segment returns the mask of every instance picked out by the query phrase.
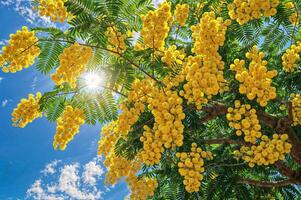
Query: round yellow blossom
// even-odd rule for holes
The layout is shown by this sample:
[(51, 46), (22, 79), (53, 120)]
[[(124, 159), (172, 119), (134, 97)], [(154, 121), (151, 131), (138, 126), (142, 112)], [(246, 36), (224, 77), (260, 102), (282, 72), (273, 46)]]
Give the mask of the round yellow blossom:
[(272, 78), (278, 75), (277, 70), (268, 71), (266, 66), (268, 61), (262, 60), (264, 56), (264, 52), (259, 52), (257, 47), (255, 45), (250, 52), (246, 53), (246, 57), (251, 60), (250, 64), (248, 69), (245, 68), (245, 61), (243, 60), (236, 59), (232, 65), (231, 63), (230, 69), (236, 72), (235, 78), (240, 82), (239, 92), (246, 95), (249, 100), (255, 100), (263, 107), (267, 106), (268, 101), (276, 98), (276, 87), (271, 86)]
[(197, 192), (199, 191), (201, 184), (202, 179), (203, 181), (204, 163), (204, 158), (211, 159), (212, 159), (212, 155), (211, 152), (208, 152), (204, 151), (199, 147), (198, 147), (196, 143), (192, 143), (191, 148), (191, 152), (187, 153), (184, 152), (180, 153), (178, 152), (175, 156), (179, 158), (178, 167), (179, 174), (183, 177), (184, 177), (183, 183), (185, 186), (186, 191), (190, 193)]
[(291, 94), (291, 100), (290, 100), (292, 104), (293, 123), (293, 126), (300, 125), (301, 125), (301, 95), (299, 94)]
[(273, 164), (279, 160), (284, 160), (286, 154), (290, 153), (292, 146), (290, 143), (286, 142), (288, 140), (288, 136), (287, 134), (283, 134), (279, 135), (278, 134), (274, 134), (272, 138), (273, 139), (269, 139), (267, 136), (263, 135), (261, 138), (261, 142), (257, 145), (249, 146), (242, 146), (240, 150), (240, 156), (242, 156), (242, 159), (246, 161), (250, 165), (248, 166), (253, 167), (256, 165), (268, 165)]
[(77, 108), (73, 108), (72, 106), (66, 106), (66, 107), (62, 114), (57, 120), (57, 124), (56, 133), (54, 137), (53, 147), (55, 149), (59, 148), (64, 151), (67, 146), (67, 145), (74, 137), (79, 131), (80, 127), (84, 124), (85, 120), (85, 115), (83, 111)]
[(182, 65), (183, 63), (183, 59), (185, 58), (185, 54), (183, 50), (177, 50), (177, 47), (174, 45), (172, 45), (172, 46), (164, 50), (164, 54), (162, 58), (161, 57), (162, 62), (166, 63), (169, 67), (172, 67), (174, 63), (175, 64)]
[(20, 103), (19, 102), (18, 107), (13, 110), (12, 117), (13, 126), (17, 126), (18, 127), (23, 128), (29, 123), (30, 123), (37, 118), (42, 117), (42, 112), (40, 111), (40, 107), (39, 102), (42, 96), (40, 92), (38, 92), (35, 97), (33, 94), (29, 94), (28, 99), (22, 99)]
[(37, 0), (38, 6), (34, 7), (36, 8), (34, 9), (39, 11), (39, 15), (42, 16), (50, 17), (50, 19), (54, 22), (64, 22), (65, 20), (73, 18), (73, 15), (67, 11), (67, 9), (64, 4), (68, 0)]
[(236, 136), (241, 136), (243, 132), (244, 134), (244, 140), (251, 143), (255, 144), (256, 143), (256, 139), (262, 137), (261, 128), (259, 121), (256, 114), (256, 110), (251, 108), (252, 107), (248, 104), (244, 105), (243, 106), (239, 100), (235, 100), (235, 107), (233, 108), (228, 108), (228, 112), (226, 116), (226, 117), (229, 122), (229, 126), (235, 129), (236, 129)]
[(118, 122), (119, 121), (112, 121), (112, 122), (103, 127), (101, 133), (101, 137), (98, 143), (98, 155), (102, 155), (107, 156), (111, 151), (113, 149), (115, 144), (120, 136), (120, 133), (117, 128)]
[[(159, 50), (164, 50), (165, 40), (168, 35), (170, 29), (169, 25), (172, 21), (172, 15), (170, 11), (171, 5), (170, 3), (164, 2), (159, 6), (157, 10), (148, 12), (146, 15), (142, 16), (143, 27), (140, 33), (140, 34), (143, 39), (145, 49), (146, 48), (153, 48)], [(136, 47), (136, 49), (140, 49), (141, 48)]]
[(228, 7), (228, 13), (232, 20), (236, 20), (240, 25), (244, 24), (254, 19), (259, 19), (262, 15), (266, 17), (274, 16), (277, 12), (276, 7), (279, 5), (280, 1), (278, 0), (268, 0), (264, 1), (258, 0), (236, 0), (232, 2), (234, 3), (229, 4)]
[(126, 49), (126, 46), (125, 41), (127, 38), (127, 34), (124, 34), (118, 31), (116, 27), (112, 26), (114, 27), (108, 27), (106, 32), (105, 33), (105, 34), (108, 38), (108, 43), (109, 43), (107, 47), (108, 49), (119, 53), (123, 53)]
[(282, 60), (283, 70), (287, 72), (292, 72), (298, 67), (297, 63), (300, 59), (300, 55), (299, 55), (301, 51), (301, 43), (299, 40), (296, 45), (294, 44), (289, 47), (291, 48), (288, 48), (284, 54), (283, 53)]
[(75, 43), (69, 47), (65, 49), (64, 49), (63, 53), (59, 56), (60, 64), (55, 73), (51, 75), (52, 80), (58, 85), (63, 85), (61, 84), (68, 83), (72, 88), (76, 88), (76, 83), (77, 79), (81, 74), (83, 72), (86, 70), (86, 66), (90, 59), (92, 55), (92, 49), (91, 47), (83, 46), (77, 43)]
[(181, 26), (185, 26), (186, 21), (189, 15), (189, 5), (187, 4), (178, 4), (176, 7), (175, 13), (175, 17), (176, 23), (177, 21), (180, 25)]
[(2, 54), (0, 54), (0, 68), (2, 68), (2, 71), (6, 73), (9, 72), (14, 73), (30, 66), (34, 64), (34, 60), (40, 55), (40, 50), (38, 46), (36, 45), (38, 41), (38, 39), (35, 35), (34, 31), (29, 31), (27, 27), (22, 27), (22, 30), (18, 30), (15, 34), (11, 34), (7, 46), (2, 47)]

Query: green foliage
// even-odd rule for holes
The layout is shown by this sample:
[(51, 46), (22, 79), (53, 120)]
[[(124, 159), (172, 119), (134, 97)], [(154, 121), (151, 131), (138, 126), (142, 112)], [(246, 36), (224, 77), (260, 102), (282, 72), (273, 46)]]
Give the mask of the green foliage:
[[(140, 16), (154, 9), (151, 0), (69, 0), (64, 4), (75, 17), (68, 22), (69, 29), (64, 32), (55, 28), (35, 28), (31, 29), (42, 35), (39, 44), (41, 51), (36, 67), (42, 74), (48, 74), (58, 66), (58, 58), (65, 48), (76, 40), (93, 48), (93, 55), (87, 66), (88, 71), (102, 71), (105, 75), (105, 84), (102, 90), (95, 94), (91, 94), (81, 87), (73, 89), (66, 85), (44, 94), (40, 102), (41, 108), (48, 120), (53, 122), (57, 120), (67, 104), (83, 110), (86, 116), (86, 124), (93, 125), (99, 123), (104, 124), (118, 118), (118, 111), (117, 102), (126, 98), (135, 79), (141, 79), (152, 76), (161, 81), (169, 74), (175, 74), (182, 66), (174, 64), (176, 70), (168, 68), (159, 57), (153, 56), (153, 49), (147, 49), (140, 51), (133, 51), (134, 41), (144, 42), (141, 37), (128, 39), (126, 43), (128, 48), (123, 54), (113, 53), (107, 49), (108, 40), (105, 34), (108, 27), (115, 26), (123, 35), (129, 31), (139, 32), (142, 27), (142, 21)], [(224, 75), (228, 82), (231, 91), (216, 95), (208, 105), (212, 106), (222, 102), (228, 106), (233, 106), (234, 99), (240, 99), (245, 103), (249, 103), (260, 112), (265, 112), (275, 117), (284, 117), (288, 115), (288, 111), (280, 111), (279, 107), (283, 101), (287, 101), (291, 93), (301, 93), (300, 68), (292, 73), (283, 72), (281, 57), (287, 48), (301, 38), (300, 24), (295, 28), (288, 19), (292, 12), (284, 7), (284, 0), (277, 8), (277, 14), (270, 18), (262, 18), (240, 25), (234, 20), (227, 30), (225, 44), (218, 50), (225, 64)], [(151, 167), (143, 166), (138, 176), (155, 177), (158, 181), (159, 186), (151, 199), (186, 200), (194, 199), (217, 200), (221, 199), (238, 200), (269, 199), (269, 194), (278, 199), (300, 199), (301, 194), (299, 186), (294, 185), (278, 188), (263, 188), (237, 183), (240, 177), (249, 178), (254, 180), (277, 181), (285, 179), (274, 166), (266, 167), (257, 166), (251, 169), (244, 162), (233, 157), (233, 151), (239, 149), (239, 145), (221, 144), (208, 146), (204, 144), (207, 139), (226, 138), (242, 142), (244, 138), (238, 138), (229, 126), (225, 116), (221, 116), (204, 123), (199, 120), (208, 114), (195, 109), (184, 100), (183, 104), (185, 115), (184, 145), (176, 150), (182, 152), (189, 151), (191, 143), (195, 142), (205, 150), (210, 150), (215, 155), (213, 161), (206, 161), (206, 169), (201, 189), (198, 193), (189, 194), (185, 190), (183, 179), (178, 172), (177, 160), (172, 150), (166, 150), (159, 164)], [(277, 89), (277, 99), (271, 102), (264, 108), (260, 107), (255, 101), (251, 101), (238, 92), (239, 84), (230, 68), (235, 59), (246, 59), (245, 53), (249, 51), (256, 44), (261, 51), (265, 52), (269, 70), (276, 69), (279, 73), (277, 77), (273, 79), (273, 84)], [(184, 49), (185, 53), (193, 56), (192, 51), (193, 43), (191, 26), (197, 24), (203, 13), (208, 11), (215, 10), (217, 16), (226, 19), (230, 19), (226, 3), (234, 2), (230, 0), (222, 1), (216, 0), (204, 0), (202, 9), (197, 7), (198, 0), (171, 0), (173, 13), (177, 3), (187, 3), (190, 7), (190, 11), (186, 26), (182, 27), (173, 24), (166, 40), (166, 47), (176, 44), (179, 49)], [(143, 125), (154, 126), (154, 117), (147, 108), (133, 126), (128, 136), (119, 138), (114, 148), (115, 155), (132, 160), (144, 146), (139, 139), (143, 133)], [(293, 161), (291, 157), (287, 156), (286, 161), (288, 166), (295, 170), (301, 170), (300, 166)], [(268, 135), (272, 135), (275, 131), (266, 126), (262, 126), (263, 131)], [(292, 128), (301, 140), (301, 130), (299, 126)], [(301, 0), (294, 0), (295, 6), (301, 10)]]

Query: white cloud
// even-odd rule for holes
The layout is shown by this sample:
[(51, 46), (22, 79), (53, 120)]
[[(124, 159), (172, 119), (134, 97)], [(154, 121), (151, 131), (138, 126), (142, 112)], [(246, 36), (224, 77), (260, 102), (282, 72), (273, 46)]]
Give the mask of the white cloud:
[(44, 175), (53, 174), (56, 172), (56, 166), (62, 161), (58, 160), (55, 160), (45, 166), (45, 169), (40, 172), (44, 174)]
[(163, 0), (153, 0), (153, 3), (156, 8), (163, 2), (165, 1)]
[(0, 0), (0, 5), (5, 6), (10, 6), (17, 12), (28, 22), (31, 24), (33, 24), (39, 26), (55, 26), (55, 24), (48, 18), (44, 17), (40, 17), (37, 12), (33, 11), (30, 2), (32, 1), (18, 0)]
[(8, 99), (4, 99), (1, 104), (1, 105), (3, 108), (6, 107), (7, 103), (8, 105), (9, 100)]
[(4, 77), (0, 77), (0, 84), (2, 82), (3, 78)]
[(100, 166), (99, 159), (94, 159), (87, 163), (83, 167), (78, 163), (66, 165), (59, 167), (59, 163), (62, 161), (56, 160), (46, 165), (45, 168), (40, 172), (46, 176), (42, 177), (46, 179), (49, 178), (45, 175), (51, 175), (48, 177), (54, 178), (54, 181), (43, 184), (43, 179), (39, 179), (34, 182), (27, 191), (27, 198), (31, 198), (39, 200), (49, 200), (74, 199), (83, 200), (81, 199), (90, 200), (97, 200), (102, 198), (102, 190), (97, 187), (96, 182), (100, 180), (103, 174), (103, 170)]
[(50, 194), (46, 194), (48, 193), (42, 188), (42, 182), (39, 178), (39, 180), (36, 180), (32, 186), (27, 191), (27, 196), (33, 198), (37, 200), (64, 200), (64, 197), (62, 196)]
[(83, 177), (85, 183), (95, 186), (97, 178), (98, 178), (102, 176), (104, 172), (102, 168), (98, 165), (96, 161), (93, 161), (88, 163), (84, 166), (84, 170)]
[(5, 99), (3, 100), (2, 100), (1, 105), (4, 109), (10, 102), (13, 102), (13, 100), (11, 99)]

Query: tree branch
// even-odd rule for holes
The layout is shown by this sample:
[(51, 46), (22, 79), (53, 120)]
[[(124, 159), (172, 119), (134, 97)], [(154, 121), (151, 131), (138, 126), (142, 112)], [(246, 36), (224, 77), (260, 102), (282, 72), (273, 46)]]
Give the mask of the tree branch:
[(293, 181), (297, 184), (301, 185), (301, 171), (299, 171), (293, 170), (281, 161), (279, 161), (275, 163), (275, 165), (279, 172), (283, 175), (287, 177)]
[(292, 180), (288, 179), (283, 180), (279, 181), (272, 182), (266, 181), (259, 181), (251, 179), (240, 178), (237, 182), (241, 184), (245, 184), (252, 185), (258, 187), (270, 188), (277, 187), (282, 187), (290, 185), (295, 183)]

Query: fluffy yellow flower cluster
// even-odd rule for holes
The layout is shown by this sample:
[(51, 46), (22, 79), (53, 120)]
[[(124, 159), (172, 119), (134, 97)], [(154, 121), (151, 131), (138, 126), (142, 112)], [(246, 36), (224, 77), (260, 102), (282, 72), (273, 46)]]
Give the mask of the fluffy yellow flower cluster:
[(106, 158), (105, 162), (104, 160), (104, 165), (107, 167), (108, 171), (106, 175), (106, 180), (109, 184), (114, 185), (123, 177), (125, 177), (130, 176), (135, 174), (140, 170), (141, 166), (138, 162), (134, 161), (131, 161), (123, 157), (115, 155), (114, 151), (113, 153), (112, 151)]
[(273, 134), (273, 138), (271, 139), (264, 135), (261, 137), (261, 141), (259, 145), (254, 145), (250, 147), (245, 146), (241, 147), (240, 152), (236, 152), (237, 155), (242, 155), (243, 160), (244, 160), (248, 163), (250, 167), (254, 167), (256, 165), (254, 164), (261, 165), (266, 165), (273, 164), (279, 160), (284, 160), (285, 158), (285, 154), (291, 153), (290, 152), (292, 146), (290, 143), (286, 142), (288, 138), (288, 134), (283, 134), (279, 135), (277, 134)]
[(39, 15), (42, 16), (50, 17), (53, 22), (63, 22), (67, 19), (69, 18), (69, 19), (73, 17), (73, 15), (67, 11), (67, 9), (64, 5), (64, 3), (68, 0), (38, 0), (38, 7), (35, 7), (36, 11), (38, 8), (39, 12)]
[(119, 121), (118, 125), (118, 129), (121, 133), (123, 136), (127, 135), (130, 130), (132, 125), (134, 125), (137, 121), (141, 113), (144, 111), (145, 107), (144, 103), (146, 100), (146, 94), (149, 94), (151, 89), (149, 82), (147, 79), (145, 79), (141, 81), (140, 80), (136, 80), (133, 84), (130, 92), (129, 92), (127, 100), (124, 101), (120, 106), (121, 110), (123, 111), (121, 115), (119, 115), (118, 121)]
[(284, 71), (288, 72), (292, 72), (298, 67), (297, 63), (300, 59), (301, 47), (301, 43), (299, 40), (296, 45), (294, 44), (290, 46), (283, 55), (282, 58), (282, 63)]
[(153, 129), (155, 132), (155, 138), (160, 137), (163, 144), (165, 148), (170, 148), (174, 145), (179, 147), (183, 145), (183, 134), (184, 126), (181, 121), (185, 119), (185, 114), (184, 114), (182, 105), (183, 101), (181, 97), (180, 98), (176, 92), (170, 90), (166, 91), (160, 90), (156, 88), (152, 94), (153, 98), (148, 99), (149, 106), (148, 107), (151, 111), (155, 119), (155, 123)]
[(199, 191), (203, 177), (202, 173), (204, 172), (204, 162), (203, 158), (205, 158), (212, 159), (212, 155), (211, 152), (209, 152), (203, 151), (199, 146), (198, 148), (196, 143), (192, 143), (191, 148), (191, 152), (188, 153), (184, 152), (180, 153), (176, 153), (176, 157), (180, 159), (180, 162), (178, 162), (179, 171), (180, 175), (184, 177), (184, 179), (183, 183), (185, 186), (186, 191), (190, 193)]
[(8, 45), (2, 48), (3, 53), (1, 54), (0, 55), (0, 67), (2, 67), (2, 71), (6, 73), (9, 72), (14, 73), (18, 71), (20, 71), (24, 68), (27, 68), (33, 64), (36, 57), (40, 56), (40, 50), (38, 46), (35, 44), (38, 42), (38, 38), (35, 35), (34, 31), (29, 31), (27, 27), (22, 27), (22, 30), (18, 30), (15, 34), (11, 34), (10, 36), (10, 40), (8, 41)]
[(214, 12), (207, 12), (203, 14), (199, 24), (191, 27), (193, 33), (192, 37), (194, 38), (195, 42), (194, 46), (192, 50), (196, 55), (195, 57), (190, 56), (185, 64), (182, 74), (184, 75), (187, 82), (184, 86), (184, 90), (180, 91), (180, 95), (185, 97), (190, 104), (194, 103), (198, 109), (201, 109), (203, 104), (207, 103), (213, 96), (223, 92), (228, 89), (227, 87), (227, 83), (223, 76), (224, 63), (221, 57), (218, 52), (219, 47), (224, 44), (225, 39), (225, 35), (227, 28), (231, 21), (230, 20), (224, 21), (220, 18), (216, 18)]
[(28, 99), (22, 99), (20, 103), (18, 104), (17, 108), (14, 109), (12, 114), (12, 118), (13, 126), (24, 128), (27, 124), (32, 122), (33, 120), (37, 118), (42, 117), (42, 112), (40, 111), (40, 107), (39, 102), (42, 96), (40, 92), (38, 92), (35, 97), (33, 94), (29, 94)]
[(274, 16), (277, 12), (276, 8), (279, 4), (279, 0), (264, 0), (266, 1), (258, 0), (234, 0), (234, 2), (228, 5), (228, 12), (231, 19), (235, 20), (241, 25), (246, 23), (254, 19), (259, 19), (262, 15), (266, 17)]
[(90, 59), (92, 55), (92, 48), (90, 47), (83, 46), (77, 43), (75, 43), (69, 47), (65, 49), (64, 49), (63, 53), (59, 56), (60, 64), (60, 65), (56, 71), (56, 73), (51, 75), (52, 80), (58, 85), (62, 85), (64, 83), (68, 83), (72, 88), (76, 88), (76, 83), (77, 79), (81, 74), (83, 72), (86, 70), (86, 66)]
[(164, 50), (164, 54), (162, 58), (161, 57), (162, 62), (166, 63), (169, 67), (173, 67), (171, 66), (175, 63), (179, 65), (181, 65), (183, 64), (183, 60), (185, 57), (186, 56), (184, 51), (182, 50), (177, 50), (177, 49), (176, 45), (173, 45), (168, 48)]
[(190, 56), (187, 63), (185, 65), (183, 73), (187, 82), (184, 86), (184, 90), (180, 91), (180, 95), (187, 99), (188, 103), (192, 104), (192, 103), (196, 105), (197, 109), (201, 109), (203, 104), (206, 104), (212, 97), (220, 92), (221, 93), (227, 89), (227, 83), (223, 76), (223, 72), (224, 64), (221, 60), (220, 56), (214, 60), (213, 57), (201, 56), (196, 56), (194, 57)]
[(251, 143), (255, 144), (256, 143), (256, 139), (261, 137), (262, 135), (261, 131), (261, 127), (258, 120), (255, 109), (251, 109), (251, 107), (249, 104), (245, 105), (242, 105), (240, 101), (236, 99), (235, 103), (235, 107), (233, 109), (232, 107), (228, 108), (228, 112), (226, 116), (228, 121), (229, 121), (229, 126), (235, 129), (236, 129), (236, 136), (241, 136), (243, 132), (244, 134), (244, 140)]
[(118, 122), (119, 121), (112, 121), (112, 122), (103, 127), (101, 133), (101, 137), (98, 143), (98, 155), (104, 154), (102, 155), (107, 156), (113, 148), (115, 144), (120, 136), (120, 134), (117, 128)]
[(292, 111), (293, 117), (293, 126), (300, 125), (301, 125), (301, 95), (299, 94), (291, 94)]
[[(299, 23), (299, 17), (300, 17), (297, 12), (295, 12), (291, 14), (289, 18), (290, 22), (295, 26), (297, 26)], [(287, 2), (285, 5), (285, 6), (287, 9), (291, 9), (295, 8), (294, 3), (292, 2)]]
[(54, 137), (54, 140), (53, 145), (54, 149), (60, 148), (60, 150), (65, 150), (67, 146), (67, 145), (79, 131), (81, 125), (83, 125), (85, 121), (85, 116), (84, 112), (80, 109), (76, 108), (74, 108), (71, 106), (66, 106), (66, 107), (61, 116), (57, 119), (57, 123), (56, 134)]
[(175, 15), (175, 19), (180, 25), (181, 26), (185, 26), (185, 24), (189, 15), (189, 5), (187, 4), (179, 4), (176, 6)]
[(149, 198), (147, 197), (153, 196), (155, 190), (158, 186), (157, 180), (145, 177), (139, 178), (136, 176), (130, 176), (126, 178), (127, 183), (128, 182), (130, 190), (131, 190), (130, 199), (133, 200), (145, 200)]
[(246, 53), (246, 57), (251, 61), (247, 70), (245, 67), (245, 61), (243, 60), (236, 59), (233, 64), (229, 67), (236, 72), (235, 78), (241, 83), (240, 85), (239, 92), (246, 95), (249, 100), (253, 100), (257, 97), (257, 101), (262, 107), (266, 106), (268, 101), (276, 98), (276, 87), (271, 86), (272, 78), (278, 74), (276, 70), (268, 71), (266, 66), (268, 61), (261, 59), (265, 56), (263, 52), (259, 52), (257, 47), (255, 45), (250, 52)]
[[(157, 127), (152, 129), (151, 129), (147, 126), (142, 127), (144, 128), (143, 136), (140, 137), (140, 141), (143, 142), (143, 150), (139, 155), (141, 161), (147, 165), (150, 165), (159, 164), (163, 151), (164, 153), (163, 142), (159, 134)], [(157, 133), (157, 134), (154, 133), (158, 132)]]
[(183, 145), (183, 133), (184, 127), (181, 120), (185, 119), (185, 115), (183, 112), (182, 104), (183, 100), (177, 94), (177, 93), (170, 90), (163, 91), (156, 88), (151, 94), (151, 98), (148, 99), (148, 107), (151, 111), (154, 116), (155, 120), (154, 125), (152, 129), (146, 126), (144, 128), (145, 130), (143, 135), (140, 139), (144, 144), (144, 148), (140, 155), (142, 160), (145, 164), (150, 165), (159, 164), (161, 156), (165, 148), (178, 147)]
[(229, 20), (223, 21), (223, 19), (219, 17), (217, 19), (214, 12), (205, 12), (202, 16), (202, 17), (199, 24), (192, 26), (191, 27), (192, 33), (192, 37), (195, 41), (192, 51), (194, 53), (197, 55), (204, 55), (214, 57), (212, 58), (214, 61), (214, 58), (219, 59), (218, 51), (219, 47), (223, 45), (225, 40), (225, 36), (227, 28), (231, 23), (231, 20)]
[(172, 15), (170, 11), (171, 6), (170, 3), (165, 2), (160, 5), (156, 11), (152, 11), (148, 12), (145, 16), (142, 16), (143, 26), (143, 27), (140, 34), (144, 41), (144, 45), (148, 48), (152, 48), (160, 50), (164, 50), (165, 40), (168, 35), (170, 29), (169, 25), (172, 21), (173, 20)]
[(108, 39), (108, 43), (109, 43), (107, 47), (108, 49), (119, 53), (123, 53), (126, 49), (126, 46), (125, 41), (127, 38), (127, 34), (123, 34), (122, 32), (119, 32), (115, 26), (111, 27), (108, 27), (106, 32), (105, 33), (105, 34)]

